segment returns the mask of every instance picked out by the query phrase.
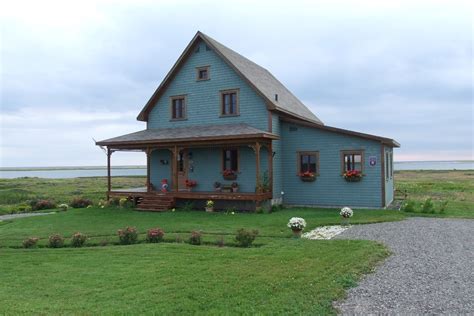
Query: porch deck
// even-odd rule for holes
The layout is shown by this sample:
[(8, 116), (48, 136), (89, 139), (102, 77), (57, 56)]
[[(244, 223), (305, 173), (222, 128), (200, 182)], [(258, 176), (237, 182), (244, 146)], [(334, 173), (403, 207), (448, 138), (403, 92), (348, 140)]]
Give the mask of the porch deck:
[(108, 192), (108, 197), (132, 197), (136, 198), (157, 197), (178, 199), (215, 200), (224, 200), (247, 201), (258, 201), (256, 202), (267, 200), (272, 198), (272, 193), (270, 192), (257, 193), (241, 192), (230, 193), (222, 192), (204, 192), (182, 191), (175, 192), (175, 191), (166, 192), (156, 191), (147, 192), (146, 187), (139, 187), (141, 188), (117, 189)]

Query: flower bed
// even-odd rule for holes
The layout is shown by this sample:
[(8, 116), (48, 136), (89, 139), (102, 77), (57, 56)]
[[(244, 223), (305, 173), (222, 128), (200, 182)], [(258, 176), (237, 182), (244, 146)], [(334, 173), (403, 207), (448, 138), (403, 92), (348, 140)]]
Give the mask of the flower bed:
[(350, 171), (346, 171), (343, 175), (344, 179), (348, 182), (357, 182), (361, 181), (362, 177), (362, 175), (360, 171), (356, 170), (348, 170)]

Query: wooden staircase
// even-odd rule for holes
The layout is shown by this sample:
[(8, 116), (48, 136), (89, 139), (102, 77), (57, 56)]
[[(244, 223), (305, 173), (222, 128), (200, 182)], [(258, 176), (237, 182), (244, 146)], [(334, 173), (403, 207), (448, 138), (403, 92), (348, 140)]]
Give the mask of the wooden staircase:
[(140, 211), (164, 211), (172, 209), (175, 205), (175, 198), (171, 196), (159, 195), (146, 195), (138, 199), (136, 209)]

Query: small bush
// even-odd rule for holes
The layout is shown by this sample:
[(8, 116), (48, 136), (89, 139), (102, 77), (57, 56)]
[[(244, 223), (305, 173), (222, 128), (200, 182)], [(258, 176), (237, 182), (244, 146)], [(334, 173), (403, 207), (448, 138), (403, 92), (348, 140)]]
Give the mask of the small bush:
[(127, 245), (136, 243), (138, 238), (138, 233), (136, 228), (134, 227), (125, 227), (127, 228), (118, 230), (119, 242), (123, 245)]
[(27, 213), (32, 211), (32, 207), (30, 205), (26, 205), (22, 204), (23, 205), (19, 205), (17, 208), (18, 213)]
[(22, 242), (22, 246), (25, 248), (29, 249), (30, 248), (35, 248), (37, 245), (37, 241), (38, 243), (39, 238), (33, 237), (29, 237)]
[(63, 204), (58, 205), (58, 207), (60, 210), (61, 211), (67, 211), (69, 207), (67, 204), (63, 203)]
[(423, 204), (422, 205), (422, 210), (420, 210), (424, 213), (434, 213), (434, 205), (431, 198), (427, 198)]
[(440, 205), (439, 212), (440, 214), (444, 214), (445, 213), (448, 202), (449, 201), (443, 201)]
[(219, 247), (224, 247), (225, 243), (224, 238), (225, 237), (221, 236), (216, 240), (216, 245)]
[(246, 230), (242, 228), (237, 231), (235, 239), (239, 247), (250, 247), (253, 242), (258, 234), (258, 230)]
[(119, 202), (119, 206), (122, 208), (129, 208), (133, 207), (133, 201), (131, 199), (127, 198), (120, 198)]
[(50, 248), (60, 248), (64, 246), (64, 239), (61, 235), (57, 234), (56, 234), (49, 236), (49, 240), (48, 245)]
[(112, 198), (110, 198), (108, 202), (107, 200), (107, 206), (119, 206), (120, 202), (120, 199), (116, 197)]
[(146, 241), (150, 243), (154, 243), (163, 242), (164, 232), (161, 228), (152, 228), (147, 231)]
[(56, 204), (53, 201), (49, 200), (34, 200), (30, 202), (30, 203), (32, 211), (51, 209), (52, 209), (56, 208)]
[(82, 247), (85, 243), (88, 237), (85, 234), (78, 232), (74, 234), (73, 234), (71, 238), (71, 246), (76, 247)]
[(402, 208), (403, 211), (408, 212), (416, 212), (415, 207), (415, 202), (411, 200), (409, 200), (405, 202)]
[(184, 203), (184, 204), (182, 208), (182, 211), (189, 212), (187, 211), (192, 211), (194, 208), (194, 203), (192, 202), (188, 202)]
[(94, 203), (90, 200), (85, 198), (79, 197), (77, 197), (73, 199), (70, 204), (73, 208), (84, 208), (88, 207), (88, 206), (93, 204)]
[(192, 231), (189, 239), (189, 243), (193, 245), (201, 245), (202, 241), (201, 239), (202, 235), (203, 234), (199, 231)]

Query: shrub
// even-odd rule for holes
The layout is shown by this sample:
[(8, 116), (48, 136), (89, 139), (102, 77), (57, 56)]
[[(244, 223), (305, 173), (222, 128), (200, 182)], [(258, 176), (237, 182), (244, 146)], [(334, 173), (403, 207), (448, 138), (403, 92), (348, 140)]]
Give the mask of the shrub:
[(146, 241), (150, 243), (157, 243), (163, 241), (164, 233), (164, 231), (160, 228), (152, 228), (147, 231)]
[(85, 198), (79, 197), (77, 197), (73, 199), (70, 204), (73, 208), (85, 208), (88, 206), (93, 204), (94, 203), (90, 200)]
[(445, 213), (448, 202), (449, 201), (443, 201), (440, 205), (439, 213), (442, 214), (444, 214)]
[(193, 245), (201, 245), (202, 241), (201, 242), (202, 233), (199, 231), (192, 231), (189, 239), (189, 243)]
[(431, 198), (427, 198), (423, 204), (422, 205), (422, 212), (425, 213), (433, 213), (434, 211), (434, 205)]
[(60, 248), (64, 246), (64, 239), (62, 236), (58, 234), (54, 234), (54, 235), (49, 236), (49, 241), (48, 246), (51, 248)]
[(30, 202), (30, 203), (32, 211), (41, 210), (52, 209), (56, 208), (56, 204), (53, 201), (49, 200), (34, 200)]
[(409, 200), (405, 202), (402, 208), (403, 211), (408, 212), (413, 212), (417, 211), (415, 209), (415, 202), (411, 200)]
[(134, 227), (125, 227), (127, 228), (118, 230), (119, 242), (123, 245), (133, 244), (137, 242), (138, 237), (138, 233), (136, 228)]
[(131, 199), (127, 198), (120, 198), (119, 201), (119, 206), (122, 208), (129, 208), (133, 206), (133, 203)]
[(68, 205), (63, 203), (64, 204), (61, 204), (57, 207), (62, 211), (68, 211), (66, 210), (70, 207)]
[(224, 238), (223, 236), (220, 236), (216, 241), (217, 246), (220, 247), (224, 247), (225, 243)]
[(239, 247), (250, 247), (253, 242), (258, 234), (258, 230), (246, 230), (242, 228), (237, 231), (235, 239)]
[(22, 246), (25, 248), (35, 248), (37, 245), (37, 241), (38, 243), (39, 238), (33, 237), (29, 237), (22, 242)]
[(32, 211), (32, 207), (30, 205), (26, 205), (22, 204), (17, 207), (18, 208), (18, 212), (21, 213), (27, 213)]
[(74, 247), (82, 247), (85, 243), (88, 237), (84, 234), (79, 232), (77, 232), (71, 236), (71, 245)]
[(112, 198), (110, 198), (108, 202), (107, 201), (108, 206), (119, 206), (120, 202), (120, 199), (116, 197)]

